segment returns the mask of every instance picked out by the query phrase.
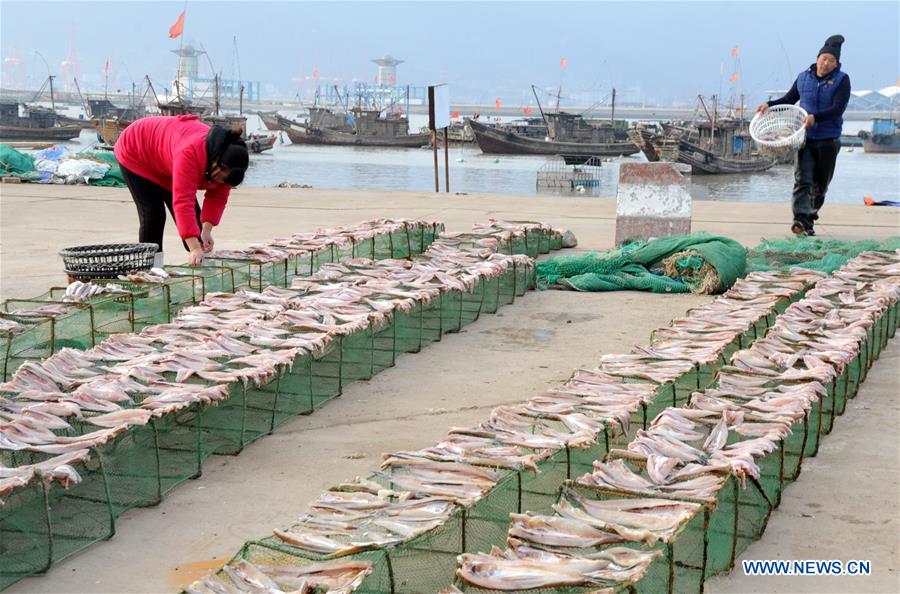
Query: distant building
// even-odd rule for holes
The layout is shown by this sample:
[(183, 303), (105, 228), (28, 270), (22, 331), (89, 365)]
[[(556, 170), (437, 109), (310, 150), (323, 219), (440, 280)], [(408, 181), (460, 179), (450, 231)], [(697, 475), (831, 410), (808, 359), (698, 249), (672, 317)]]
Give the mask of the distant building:
[(870, 90), (856, 91), (852, 92), (851, 98), (848, 107), (849, 110), (869, 111), (891, 111), (900, 109), (900, 87), (896, 86), (891, 86), (875, 91)]
[(405, 61), (394, 58), (389, 53), (384, 56), (371, 61), (378, 65), (378, 71), (375, 82), (377, 85), (392, 86), (397, 84), (397, 66)]
[[(178, 76), (173, 82), (174, 94), (188, 100), (205, 99), (212, 99), (215, 95), (216, 82), (214, 78), (204, 78), (199, 76), (199, 57), (206, 54), (206, 50), (198, 50), (189, 44), (171, 52), (179, 56), (178, 71)], [(220, 78), (218, 82), (218, 91), (221, 100), (239, 100), (243, 91), (243, 97), (249, 101), (260, 101), (260, 83), (256, 81), (245, 81), (225, 79)]]

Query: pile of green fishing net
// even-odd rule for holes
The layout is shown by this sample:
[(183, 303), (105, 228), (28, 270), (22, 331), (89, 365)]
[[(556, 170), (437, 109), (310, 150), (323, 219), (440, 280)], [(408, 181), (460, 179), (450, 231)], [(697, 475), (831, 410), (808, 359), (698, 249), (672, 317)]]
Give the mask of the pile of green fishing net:
[(594, 252), (568, 256), (558, 256), (537, 263), (538, 283), (539, 288), (557, 288), (588, 291), (638, 290), (659, 293), (684, 293), (713, 294), (726, 290), (747, 273), (755, 271), (787, 270), (796, 267), (814, 270), (830, 274), (861, 253), (867, 251), (894, 251), (900, 249), (900, 235), (883, 241), (873, 240), (847, 241), (805, 237), (764, 240), (749, 251), (730, 238), (700, 233), (635, 242), (604, 253)]
[(583, 291), (640, 290), (661, 293), (714, 293), (724, 291), (746, 272), (746, 249), (734, 240), (701, 232), (688, 235), (662, 238), (647, 241), (637, 241), (607, 252), (556, 257), (537, 263), (538, 283), (543, 288), (564, 288)]

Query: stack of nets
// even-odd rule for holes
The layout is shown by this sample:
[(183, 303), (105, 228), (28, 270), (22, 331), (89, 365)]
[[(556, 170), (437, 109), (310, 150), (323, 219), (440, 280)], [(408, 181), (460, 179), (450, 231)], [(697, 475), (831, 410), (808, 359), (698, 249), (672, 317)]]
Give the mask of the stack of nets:
[(746, 249), (734, 240), (701, 232), (694, 234), (634, 242), (608, 252), (555, 257), (539, 263), (537, 267), (540, 288), (560, 288), (584, 291), (639, 290), (659, 293), (684, 293), (691, 292), (703, 294), (721, 293), (731, 287), (737, 279), (744, 275), (746, 266)]

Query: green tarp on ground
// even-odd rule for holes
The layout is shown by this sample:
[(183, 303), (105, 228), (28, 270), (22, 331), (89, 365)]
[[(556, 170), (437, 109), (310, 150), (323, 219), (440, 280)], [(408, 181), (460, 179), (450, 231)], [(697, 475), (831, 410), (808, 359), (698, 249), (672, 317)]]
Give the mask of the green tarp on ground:
[(746, 249), (733, 239), (700, 232), (694, 234), (634, 242), (608, 252), (555, 257), (538, 263), (537, 268), (539, 283), (543, 288), (564, 288), (582, 291), (639, 290), (661, 293), (683, 293), (691, 291), (699, 293), (714, 293), (726, 290), (746, 272)]

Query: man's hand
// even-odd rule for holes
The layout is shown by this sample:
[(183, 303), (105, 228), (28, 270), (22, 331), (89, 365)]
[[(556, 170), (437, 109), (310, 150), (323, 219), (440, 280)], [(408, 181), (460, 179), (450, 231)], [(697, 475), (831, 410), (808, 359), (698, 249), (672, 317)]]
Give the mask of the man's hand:
[(205, 253), (209, 253), (213, 251), (214, 247), (214, 241), (212, 235), (212, 230), (213, 226), (209, 222), (204, 222), (201, 230), (200, 241), (202, 245), (202, 251)]
[(769, 107), (768, 103), (763, 103), (756, 108), (756, 112), (761, 114), (765, 112)]
[(815, 120), (814, 115), (810, 114), (805, 118), (803, 125), (804, 128), (808, 128), (812, 127), (815, 123)]

